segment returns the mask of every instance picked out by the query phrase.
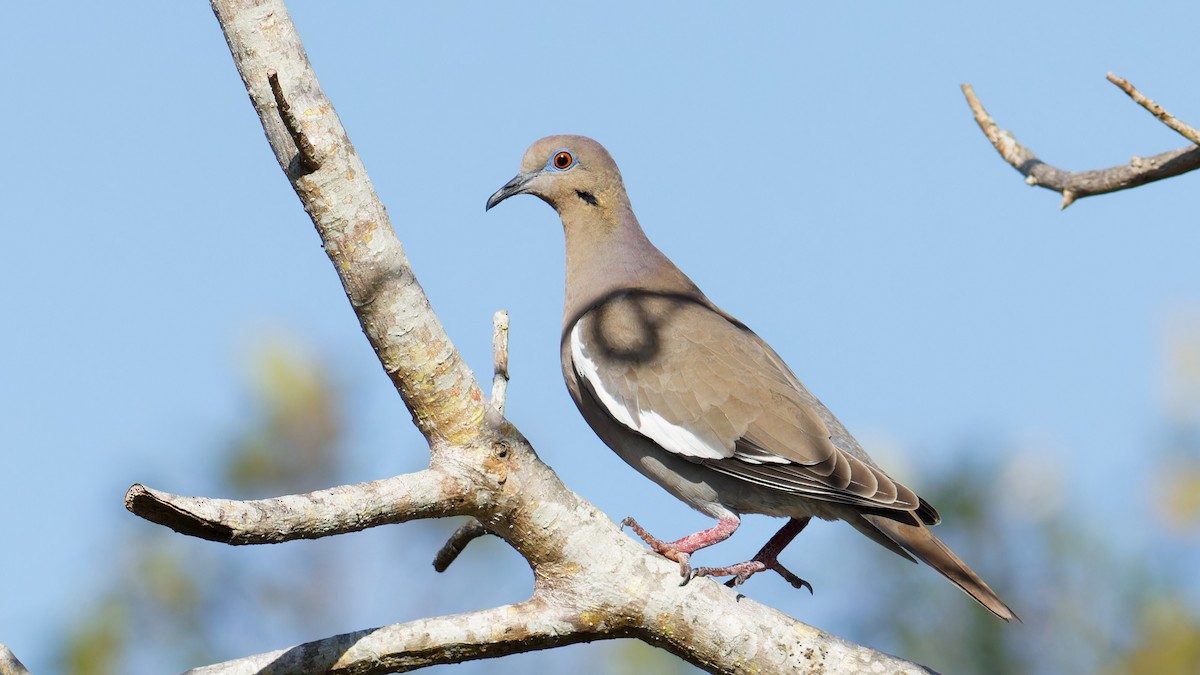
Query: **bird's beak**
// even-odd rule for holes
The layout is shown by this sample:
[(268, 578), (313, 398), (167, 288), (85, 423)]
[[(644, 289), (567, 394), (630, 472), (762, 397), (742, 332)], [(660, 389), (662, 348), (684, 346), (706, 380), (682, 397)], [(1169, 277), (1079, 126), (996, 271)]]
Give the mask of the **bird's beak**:
[(535, 174), (519, 173), (491, 196), (487, 201), (485, 211), (489, 210), (504, 200), (514, 195), (523, 193)]

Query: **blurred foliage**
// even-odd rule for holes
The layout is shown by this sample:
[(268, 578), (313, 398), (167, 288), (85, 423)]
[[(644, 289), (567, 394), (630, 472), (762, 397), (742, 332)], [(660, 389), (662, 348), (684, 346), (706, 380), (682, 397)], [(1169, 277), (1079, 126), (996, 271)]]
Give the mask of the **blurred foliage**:
[(118, 667), (121, 654), (128, 637), (126, 629), (129, 620), (126, 603), (107, 596), (77, 623), (68, 637), (64, 647), (61, 663), (63, 672), (79, 675), (103, 675), (119, 672)]
[[(921, 568), (906, 571), (878, 602), (877, 611), (863, 617), (854, 638), (947, 673), (1077, 673), (1189, 675), (1200, 673), (1200, 368), (1200, 320), (1189, 330), (1171, 330), (1174, 343), (1166, 352), (1166, 413), (1159, 447), (1148, 447), (1143, 458), (1150, 469), (1141, 490), (1136, 482), (1143, 475), (1133, 471), (1098, 487), (1072, 485), (1054, 447), (990, 447), (988, 442), (971, 442), (952, 454), (956, 457), (1008, 458), (971, 461), (939, 475), (922, 476), (920, 492), (944, 514), (937, 533), (992, 586), (1023, 619), (1022, 624), (1004, 625), (971, 602), (947, 602), (942, 578)], [(862, 575), (896, 576), (894, 561), (878, 556), (863, 561)], [(1104, 513), (1139, 514), (1117, 523), (1106, 522)], [(1132, 522), (1142, 526), (1135, 532), (1119, 531)], [(920, 621), (898, 620), (905, 616), (920, 616)]]
[[(1024, 511), (998, 497), (1012, 492), (1004, 488), (1004, 476), (1019, 476), (1022, 472), (981, 462), (962, 465), (932, 481), (922, 480), (921, 493), (940, 509), (945, 519), (936, 532), (993, 587), (1020, 616), (1023, 622), (1006, 625), (966, 598), (947, 597), (946, 580), (922, 567), (896, 571), (894, 561), (876, 555), (862, 562), (875, 568), (861, 573), (897, 579), (877, 601), (877, 611), (861, 615), (861, 627), (853, 633), (865, 642), (947, 673), (1095, 673), (1111, 667), (1114, 672), (1134, 672), (1117, 667), (1133, 644), (1135, 616), (1151, 600), (1171, 604), (1170, 581), (1156, 577), (1154, 568), (1140, 557), (1122, 555), (1102, 537), (1090, 531), (1087, 517), (1063, 508), (1052, 512)], [(967, 448), (960, 456), (1001, 457), (1003, 453)], [(1164, 673), (1193, 673), (1194, 664), (1178, 663), (1175, 669), (1153, 671)], [(1012, 462), (1029, 462), (1032, 456), (1014, 451)], [(1038, 465), (1044, 470), (1055, 470), (1054, 463), (1042, 457)], [(1180, 615), (1190, 611), (1176, 602)], [(912, 622), (898, 619), (906, 616), (920, 617)]]
[(1176, 600), (1164, 601), (1160, 598), (1141, 607), (1137, 619), (1136, 633), (1133, 645), (1101, 671), (1111, 675), (1131, 673), (1142, 674), (1194, 674), (1200, 671), (1200, 624), (1195, 613), (1187, 611)]
[(1162, 482), (1152, 488), (1159, 519), (1178, 536), (1195, 538), (1200, 536), (1200, 313), (1182, 312), (1173, 316), (1167, 331), (1165, 403), (1168, 418), (1164, 444), (1164, 470), (1157, 476)]
[(253, 403), (257, 410), (251, 413), (252, 424), (230, 442), (230, 453), (225, 472), (225, 480), (238, 494), (246, 496), (317, 488), (327, 484), (337, 465), (340, 421), (336, 405), (336, 394), (326, 375), (315, 363), (280, 345), (265, 349), (251, 364), (255, 394)]
[[(130, 540), (115, 548), (122, 554), (112, 559), (108, 588), (83, 612), (69, 632), (58, 660), (66, 675), (101, 675), (178, 670), (215, 660), (218, 645), (228, 641), (220, 617), (256, 617), (237, 625), (302, 624), (315, 612), (328, 611), (339, 566), (319, 554), (294, 556), (286, 570), (235, 563), (210, 547), (201, 547), (162, 528), (136, 527)], [(317, 361), (286, 341), (276, 340), (260, 347), (249, 361), (249, 391), (244, 428), (234, 432), (222, 451), (217, 492), (256, 498), (335, 484), (341, 463), (339, 394)]]

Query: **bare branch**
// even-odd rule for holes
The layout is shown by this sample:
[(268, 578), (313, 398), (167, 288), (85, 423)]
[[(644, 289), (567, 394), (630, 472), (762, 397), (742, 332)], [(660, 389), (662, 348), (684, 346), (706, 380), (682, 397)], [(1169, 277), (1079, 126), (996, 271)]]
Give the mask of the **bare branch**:
[(321, 163), (311, 142), (304, 133), (299, 120), (295, 117), (285, 96), (277, 72), (272, 70), (268, 72), (268, 81), (279, 111), (281, 119), (296, 145), (300, 161), (307, 173), (314, 172), (320, 168)]
[[(493, 315), (493, 336), (494, 372), (491, 403), (500, 415), (504, 413), (507, 385), (509, 380), (508, 363), (509, 319), (507, 310), (500, 310)], [(477, 519), (473, 518), (455, 531), (434, 557), (433, 566), (438, 573), (444, 572), (457, 558), (471, 541), (489, 532)]]
[[(333, 107), (319, 85), (282, 0), (210, 0), (240, 74), (279, 163), (313, 221), (367, 337), (412, 414), (414, 422), (433, 446), (471, 443), (483, 423), (488, 406), (479, 387), (432, 310), (428, 298), (417, 281), (359, 155), (353, 147)], [(321, 160), (321, 168), (309, 173), (296, 158), (297, 144), (281, 117), (268, 79), (271, 72), (288, 85), (289, 108), (303, 112), (304, 134)]]
[(509, 318), (507, 310), (501, 310), (496, 312), (493, 318), (493, 328), (494, 373), (492, 391), (492, 404), (500, 414), (504, 413), (507, 384), (509, 380), (508, 364)]
[(1200, 168), (1200, 147), (1192, 146), (1162, 153), (1148, 158), (1135, 157), (1129, 164), (1101, 170), (1071, 172), (1056, 168), (1038, 159), (1034, 153), (1017, 141), (1011, 132), (1000, 129), (987, 112), (969, 84), (963, 84), (962, 89), (982, 131), (1004, 159), (1026, 177), (1025, 183), (1059, 192), (1063, 197), (1061, 208), (1065, 208), (1079, 198), (1117, 191), (1176, 176)]
[(468, 487), (439, 471), (428, 470), (372, 482), (329, 488), (310, 493), (258, 500), (243, 501), (174, 495), (135, 484), (126, 492), (126, 507), (132, 513), (186, 535), (234, 545), (276, 543), (299, 539), (312, 539), (417, 519), (460, 515), (466, 512)]
[(697, 579), (685, 586), (678, 585), (678, 566), (648, 554), (627, 539), (613, 550), (618, 554), (603, 564), (628, 563), (630, 553), (650, 568), (650, 583), (641, 575), (595, 577), (576, 567), (563, 571), (569, 576), (587, 575), (597, 586), (578, 596), (569, 590), (541, 591), (526, 603), (355, 632), (189, 671), (189, 675), (217, 675), (261, 673), (344, 673), (365, 674), (402, 672), (430, 665), (501, 656), (589, 641), (633, 636), (665, 649), (710, 672), (736, 674), (903, 673), (924, 675), (933, 672), (919, 665), (851, 643), (791, 619), (709, 579)]
[(456, 530), (435, 556), (433, 563), (435, 570), (440, 573), (445, 571), (457, 558), (471, 541), (488, 533), (485, 527), (477, 519), (473, 518)]
[(1108, 80), (1120, 88), (1135, 101), (1168, 127), (1180, 134), (1193, 143), (1200, 145), (1200, 132), (1173, 116), (1154, 101), (1145, 96), (1126, 80), (1110, 72), (1106, 75)]
[(9, 649), (2, 643), (0, 643), (0, 675), (30, 675), (28, 670), (25, 667)]
[[(641, 610), (639, 638), (662, 647), (711, 673), (768, 674), (932, 673), (923, 666), (855, 644), (799, 622), (771, 608), (756, 602), (712, 579), (694, 579), (685, 586), (678, 586), (678, 565), (659, 557), (655, 559), (656, 579), (648, 595), (643, 595), (638, 604)], [(629, 585), (625, 584), (617, 593), (628, 593)]]
[(562, 617), (556, 607), (537, 601), (528, 602), (456, 615), (425, 619), (330, 637), (284, 649), (190, 670), (186, 675), (221, 675), (307, 673), (370, 675), (408, 671), (432, 665), (453, 663), (549, 648), (602, 638), (622, 637), (613, 631), (605, 634), (571, 622), (576, 617)]

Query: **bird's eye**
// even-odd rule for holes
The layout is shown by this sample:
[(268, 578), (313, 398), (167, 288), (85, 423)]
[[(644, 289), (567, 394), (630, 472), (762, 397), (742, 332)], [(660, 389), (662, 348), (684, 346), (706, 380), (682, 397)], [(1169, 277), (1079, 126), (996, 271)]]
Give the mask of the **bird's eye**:
[(559, 170), (564, 170), (570, 168), (574, 162), (573, 156), (569, 152), (563, 151), (559, 151), (553, 158), (552, 162), (554, 167)]

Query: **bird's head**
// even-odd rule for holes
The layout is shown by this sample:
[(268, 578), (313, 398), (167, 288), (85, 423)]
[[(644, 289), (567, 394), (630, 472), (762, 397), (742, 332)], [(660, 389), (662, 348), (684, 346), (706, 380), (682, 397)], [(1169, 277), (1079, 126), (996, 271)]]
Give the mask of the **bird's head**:
[(606, 215), (612, 213), (614, 209), (628, 204), (620, 174), (615, 162), (603, 146), (590, 138), (574, 135), (556, 135), (537, 140), (525, 153), (518, 174), (490, 197), (486, 204), (487, 211), (509, 197), (518, 194), (530, 194), (538, 197), (552, 206), (561, 214), (577, 211), (596, 211)]

